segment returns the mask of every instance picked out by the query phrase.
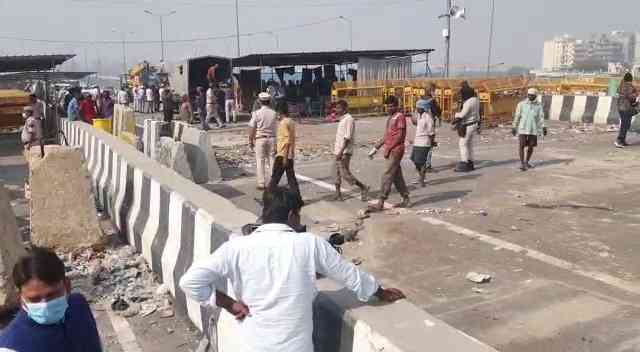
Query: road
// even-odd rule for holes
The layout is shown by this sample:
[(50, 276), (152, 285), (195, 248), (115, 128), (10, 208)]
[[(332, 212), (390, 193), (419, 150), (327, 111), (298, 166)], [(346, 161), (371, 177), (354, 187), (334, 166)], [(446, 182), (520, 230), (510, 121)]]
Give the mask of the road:
[[(640, 226), (640, 139), (635, 135), (630, 138), (632, 146), (623, 150), (613, 149), (614, 133), (605, 130), (573, 129), (563, 123), (551, 124), (550, 135), (541, 143), (534, 156), (535, 169), (525, 172), (518, 170), (516, 141), (505, 127), (484, 132), (477, 141), (477, 171), (466, 174), (453, 173), (452, 168), (457, 160), (457, 140), (447, 125), (439, 130), (440, 146), (434, 154), (434, 166), (438, 173), (428, 175), (428, 187), (411, 186), (412, 211), (396, 214), (377, 214), (366, 220), (358, 241), (345, 245), (345, 255), (363, 262), (362, 267), (374, 273), (386, 285), (402, 288), (412, 302), (454, 326), (502, 351), (640, 351), (640, 284), (638, 277), (640, 243), (636, 239)], [(305, 221), (316, 233), (327, 236), (332, 224), (352, 224), (358, 211), (366, 206), (354, 194), (343, 203), (329, 201), (332, 191), (330, 144), (334, 141), (335, 124), (304, 124), (298, 126), (299, 152), (295, 168), (302, 182), (301, 189), (307, 205), (303, 212)], [(354, 174), (377, 191), (384, 164), (380, 157), (372, 161), (365, 158), (371, 142), (383, 133), (383, 118), (371, 118), (358, 120), (357, 131), (359, 148), (353, 160)], [(239, 168), (225, 169), (226, 181), (207, 185), (209, 189), (230, 199), (241, 207), (259, 213), (253, 168), (242, 161)], [(245, 132), (240, 129), (212, 131), (211, 140), (223, 153), (246, 154)], [(493, 275), (491, 282), (479, 285), (464, 279), (472, 271)], [(415, 171), (406, 157), (402, 168), (409, 182), (415, 178)], [(392, 193), (392, 201), (399, 201), (398, 193)]]

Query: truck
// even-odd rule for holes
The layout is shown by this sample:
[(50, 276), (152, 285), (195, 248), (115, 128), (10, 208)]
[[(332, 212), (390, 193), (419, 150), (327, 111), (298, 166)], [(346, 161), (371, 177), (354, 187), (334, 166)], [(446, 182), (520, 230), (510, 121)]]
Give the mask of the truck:
[(201, 57), (187, 58), (176, 65), (170, 75), (169, 79), (170, 85), (178, 95), (188, 94), (191, 98), (195, 95), (196, 89), (199, 85), (204, 88), (208, 88), (207, 72), (210, 67), (217, 64), (216, 74), (216, 78), (218, 82), (230, 80), (231, 74), (231, 61), (229, 58), (216, 56), (203, 56)]

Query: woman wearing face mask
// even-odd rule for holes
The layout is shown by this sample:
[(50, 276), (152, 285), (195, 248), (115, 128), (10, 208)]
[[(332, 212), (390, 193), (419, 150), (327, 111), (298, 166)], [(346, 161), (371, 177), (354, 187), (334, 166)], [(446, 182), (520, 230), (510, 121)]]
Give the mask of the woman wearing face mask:
[(47, 249), (34, 247), (27, 256), (23, 257), (18, 261), (13, 270), (13, 279), (19, 293), (19, 300), (21, 308), (13, 320), (0, 336), (0, 351), (4, 348), (20, 352), (101, 352), (102, 348), (95, 321), (87, 301), (82, 295), (70, 293), (70, 282), (65, 276), (65, 268), (63, 263), (54, 252)]

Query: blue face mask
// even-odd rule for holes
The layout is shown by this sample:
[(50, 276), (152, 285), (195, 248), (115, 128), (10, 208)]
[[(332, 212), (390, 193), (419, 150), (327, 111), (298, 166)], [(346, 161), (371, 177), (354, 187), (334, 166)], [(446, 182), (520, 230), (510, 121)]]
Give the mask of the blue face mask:
[(67, 297), (66, 295), (47, 302), (35, 303), (30, 303), (24, 302), (27, 314), (32, 320), (41, 325), (51, 325), (63, 321), (68, 305)]

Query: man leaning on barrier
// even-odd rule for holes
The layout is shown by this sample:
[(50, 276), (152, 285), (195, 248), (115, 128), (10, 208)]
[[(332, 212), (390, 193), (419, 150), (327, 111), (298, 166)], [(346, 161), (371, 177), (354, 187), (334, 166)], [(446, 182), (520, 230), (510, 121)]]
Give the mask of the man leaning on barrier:
[[(366, 302), (375, 297), (386, 302), (391, 302), (404, 298), (404, 294), (399, 290), (382, 288), (375, 278), (342, 258), (328, 242), (317, 236), (306, 232), (298, 233), (293, 229), (300, 229), (300, 213), (302, 201), (296, 192), (278, 187), (264, 192), (263, 225), (256, 228), (251, 235), (232, 238), (207, 258), (194, 264), (180, 280), (180, 286), (186, 294), (204, 306), (219, 306), (238, 319), (239, 339), (243, 346), (242, 351), (283, 352), (313, 352), (312, 336), (313, 328), (312, 305), (317, 292), (315, 284), (317, 272), (343, 284), (357, 295), (359, 300)], [(229, 291), (233, 293), (234, 299), (220, 291), (213, 285), (221, 279), (230, 281)]]

